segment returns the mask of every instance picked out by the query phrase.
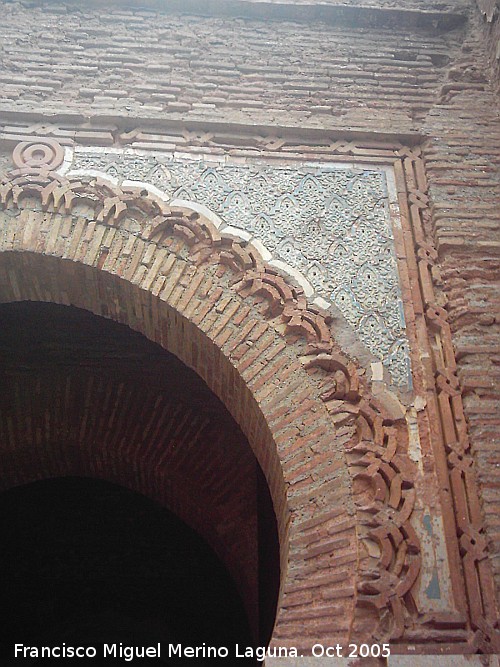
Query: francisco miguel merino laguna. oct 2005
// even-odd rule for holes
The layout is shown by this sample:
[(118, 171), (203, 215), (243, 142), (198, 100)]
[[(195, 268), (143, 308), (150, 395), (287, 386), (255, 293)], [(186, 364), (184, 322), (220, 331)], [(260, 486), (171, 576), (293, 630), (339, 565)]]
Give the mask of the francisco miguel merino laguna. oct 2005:
[[(263, 661), (267, 657), (299, 657), (296, 647), (277, 647), (273, 648), (242, 646), (237, 644), (232, 648), (221, 646), (209, 646), (204, 643), (199, 646), (184, 646), (180, 644), (169, 644), (163, 645), (168, 657), (189, 658), (228, 658), (232, 657), (243, 658), (255, 658), (259, 661)], [(45, 646), (37, 647), (16, 643), (14, 647), (14, 658), (96, 658), (99, 650), (94, 646), (69, 646), (64, 643), (59, 646)], [(128, 662), (138, 658), (160, 658), (162, 654), (162, 645), (159, 643), (153, 646), (127, 646), (122, 643), (102, 644), (102, 657), (121, 658)]]

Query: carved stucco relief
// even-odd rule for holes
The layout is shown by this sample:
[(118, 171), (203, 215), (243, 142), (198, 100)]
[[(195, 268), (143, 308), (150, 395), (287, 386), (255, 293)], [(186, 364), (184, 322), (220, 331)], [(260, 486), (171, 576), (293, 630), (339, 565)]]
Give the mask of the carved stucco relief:
[(170, 203), (196, 204), (215, 215), (220, 231), (233, 232), (246, 240), (259, 242), (268, 263), (292, 275), (303, 288), (307, 296), (325, 309), (338, 309), (363, 345), (387, 368), (393, 384), (404, 390), (411, 388), (411, 368), (393, 238), (392, 219), (396, 206), (390, 170), (378, 166), (313, 163), (278, 165), (254, 161), (237, 163), (211, 156), (188, 156), (142, 153), (133, 150), (76, 148), (68, 153), (61, 172), (70, 176), (103, 173), (120, 185), (129, 181), (146, 183), (157, 188)]

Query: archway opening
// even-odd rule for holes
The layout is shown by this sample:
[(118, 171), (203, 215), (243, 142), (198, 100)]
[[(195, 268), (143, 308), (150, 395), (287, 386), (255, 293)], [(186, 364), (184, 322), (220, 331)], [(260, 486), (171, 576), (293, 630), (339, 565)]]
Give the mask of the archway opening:
[[(242, 601), (227, 570), (200, 536), (166, 509), (139, 494), (102, 480), (69, 477), (35, 482), (0, 494), (0, 524), (3, 536), (0, 563), (2, 574), (1, 605), (9, 611), (2, 630), (11, 642), (31, 646), (92, 646), (97, 648), (97, 663), (107, 664), (120, 654), (120, 647), (160, 647), (161, 664), (178, 664), (178, 643), (183, 647), (228, 647), (252, 645), (252, 638)], [(196, 664), (207, 664), (203, 655)], [(110, 648), (104, 660), (104, 644)]]
[(241, 602), (252, 643), (262, 645), (269, 640), (274, 622), (279, 586), (279, 551), (275, 516), (267, 484), (243, 433), (220, 401), (195, 373), (159, 346), (125, 326), (79, 309), (50, 303), (20, 302), (0, 305), (3, 389), (0, 399), (0, 444), (3, 470), (0, 487), (4, 491), (39, 480), (73, 478), (104, 480), (149, 498), (202, 537), (224, 568)]

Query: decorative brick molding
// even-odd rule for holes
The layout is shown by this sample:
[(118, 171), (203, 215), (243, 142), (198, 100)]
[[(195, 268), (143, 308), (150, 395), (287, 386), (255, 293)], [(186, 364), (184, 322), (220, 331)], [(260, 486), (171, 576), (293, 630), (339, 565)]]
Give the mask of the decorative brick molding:
[[(394, 162), (403, 227), (395, 238), (413, 354), (415, 388), (426, 399), (416, 415), (421, 455), (411, 457), (408, 422), (382, 390), (370, 389), (355, 363), (342, 354), (330, 331), (328, 316), (264, 262), (254, 246), (221, 236), (212, 224), (194, 211), (170, 208), (149, 192), (116, 186), (97, 177), (72, 181), (53, 172), (61, 157), (55, 141), (42, 139), (16, 147), (14, 169), (0, 185), (0, 201), (6, 213), (2, 252), (15, 258), (13, 264), (29, 257), (46, 256), (46, 261), (89, 281), (89, 292), (83, 295), (70, 280), (64, 287), (55, 280), (39, 286), (12, 269), (6, 291), (10, 299), (37, 298), (71, 303), (129, 324), (166, 347), (201, 375), (242, 426), (268, 480), (278, 520), (281, 545), (283, 594), (273, 642), (310, 647), (307, 642), (369, 638), (390, 639), (403, 651), (440, 652), (452, 646), (459, 652), (493, 652), (500, 649), (491, 575), (486, 555), (482, 523), (446, 312), (435, 296), (435, 251), (425, 231), (429, 213), (425, 173), (419, 149), (379, 142), (333, 141), (325, 148), (329, 155)], [(417, 494), (434, 479), (441, 506), (452, 580), (452, 606), (444, 612), (420, 612), (415, 587), (422, 573), (423, 546), (413, 524)], [(127, 299), (113, 305), (106, 297), (108, 274), (110, 290), (120, 289)], [(286, 149), (286, 139), (262, 138), (272, 152)], [(198, 141), (209, 145), (214, 136), (207, 132)]]
[(487, 559), (485, 535), (476, 479), (470, 449), (459, 384), (456, 374), (456, 364), (450, 328), (446, 321), (447, 314), (435, 284), (440, 282), (435, 265), (437, 254), (426, 231), (431, 227), (427, 193), (427, 181), (420, 152), (415, 150), (404, 155), (398, 171), (400, 189), (409, 203), (402, 218), (408, 234), (408, 244), (413, 244), (413, 252), (407, 256), (417, 255), (414, 266), (417, 291), (413, 290), (413, 304), (418, 317), (426, 326), (417, 326), (418, 345), (422, 352), (423, 370), (422, 380), (426, 391), (431, 430), (431, 437), (442, 504), (445, 512), (448, 548), (452, 565), (452, 575), (455, 579), (461, 571), (465, 580), (464, 595), (461, 599), (459, 582), (455, 583), (458, 609), (469, 616), (473, 635), (469, 640), (471, 645), (485, 653), (497, 653), (500, 649), (500, 636), (491, 567)]

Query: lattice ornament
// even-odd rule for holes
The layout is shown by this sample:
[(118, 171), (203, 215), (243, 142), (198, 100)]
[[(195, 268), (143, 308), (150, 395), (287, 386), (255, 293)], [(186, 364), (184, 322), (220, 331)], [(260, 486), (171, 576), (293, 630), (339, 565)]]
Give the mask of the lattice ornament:
[(76, 149), (68, 176), (99, 172), (115, 179), (120, 186), (125, 180), (150, 184), (162, 191), (168, 201), (179, 200), (203, 205), (221, 220), (220, 232), (229, 226), (262, 243), (270, 254), (270, 264), (291, 269), (292, 276), (299, 274), (311, 301), (319, 297), (324, 307), (336, 306), (359, 339), (376, 358), (380, 359), (388, 370), (394, 384), (404, 389), (411, 387), (410, 359), (389, 209), (389, 195), (385, 170), (372, 167), (347, 167), (339, 165), (323, 165), (271, 166), (267, 164), (233, 164), (124, 152), (96, 152)]

